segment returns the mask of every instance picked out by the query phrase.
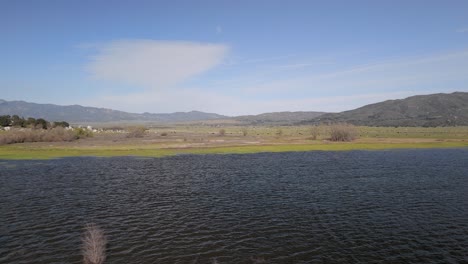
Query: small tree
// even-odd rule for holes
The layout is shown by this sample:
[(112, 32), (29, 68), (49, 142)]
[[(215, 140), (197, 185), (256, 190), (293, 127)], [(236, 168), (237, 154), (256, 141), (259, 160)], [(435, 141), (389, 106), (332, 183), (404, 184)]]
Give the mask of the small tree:
[(36, 126), (36, 122), (37, 122), (35, 118), (29, 117), (25, 122), (25, 126), (34, 128)]
[(56, 127), (63, 127), (65, 128), (70, 126), (68, 122), (64, 121), (59, 121), (61, 122), (54, 122), (53, 126)]
[(13, 115), (11, 118), (11, 125), (17, 127), (24, 127), (25, 120), (17, 115)]
[(36, 128), (45, 129), (47, 129), (48, 125), (48, 123), (45, 119), (39, 118), (40, 119), (36, 119)]
[(0, 126), (5, 127), (10, 126), (11, 124), (11, 116), (9, 115), (2, 115), (4, 116), (0, 116)]

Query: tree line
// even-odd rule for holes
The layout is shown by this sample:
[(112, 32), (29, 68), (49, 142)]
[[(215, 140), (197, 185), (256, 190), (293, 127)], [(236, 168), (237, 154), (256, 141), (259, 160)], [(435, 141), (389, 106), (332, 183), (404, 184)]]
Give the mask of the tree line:
[(44, 129), (56, 127), (68, 127), (70, 126), (68, 122), (63, 121), (57, 122), (50, 122), (42, 118), (35, 119), (35, 118), (30, 117), (28, 118), (20, 117), (17, 115), (9, 116), (11, 115), (3, 115), (1, 116), (0, 117), (0, 126), (3, 127), (18, 127), (29, 128)]

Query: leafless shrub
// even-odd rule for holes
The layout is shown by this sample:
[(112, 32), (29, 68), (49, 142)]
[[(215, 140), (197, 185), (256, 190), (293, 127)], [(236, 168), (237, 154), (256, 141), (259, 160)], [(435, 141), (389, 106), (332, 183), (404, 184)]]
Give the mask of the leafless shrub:
[(73, 132), (62, 127), (56, 127), (49, 130), (45, 133), (43, 133), (42, 137), (42, 141), (50, 142), (65, 141), (72, 141), (76, 139), (76, 135)]
[(319, 134), (319, 127), (315, 125), (313, 126), (312, 126), (310, 131), (311, 133), (312, 139), (315, 140), (316, 140)]
[(0, 145), (9, 144), (29, 142), (51, 142), (70, 141), (78, 139), (78, 138), (74, 132), (70, 130), (67, 130), (61, 127), (56, 127), (54, 128), (45, 130), (45, 129), (18, 128), (11, 129), (11, 130), (0, 133)]
[(350, 124), (342, 123), (337, 123), (339, 124), (334, 124), (330, 126), (330, 136), (331, 134), (330, 140), (333, 141), (351, 141), (357, 138), (358, 132), (355, 126)]
[(103, 264), (106, 258), (106, 246), (107, 240), (103, 232), (97, 225), (93, 224), (87, 224), (85, 228), (84, 234), (82, 238), (82, 243), (83, 243), (82, 247), (83, 261), (84, 264)]
[(248, 131), (247, 128), (243, 128), (242, 131), (243, 136), (247, 136), (248, 135)]
[(283, 131), (280, 127), (276, 132), (276, 134), (279, 138), (280, 137), (283, 135)]
[(145, 134), (147, 130), (147, 128), (142, 126), (135, 126), (137, 127), (132, 127), (128, 128), (128, 131), (127, 138), (140, 138), (144, 137)]
[(220, 136), (224, 136), (226, 133), (225, 129), (221, 129), (220, 128), (219, 133)]
[(167, 136), (169, 134), (167, 132), (163, 132), (162, 131), (161, 136)]

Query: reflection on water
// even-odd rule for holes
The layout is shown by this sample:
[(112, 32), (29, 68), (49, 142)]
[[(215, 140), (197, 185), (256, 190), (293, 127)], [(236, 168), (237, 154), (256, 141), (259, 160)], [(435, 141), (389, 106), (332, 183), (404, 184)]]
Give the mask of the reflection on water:
[(107, 263), (208, 263), (214, 260), (220, 263), (252, 263), (252, 258), (272, 263), (454, 263), (468, 262), (468, 150), (454, 149), (449, 150), (364, 151), (288, 153), (241, 155), (191, 155), (154, 159), (120, 158), (70, 158), (40, 162), (32, 161), (17, 161), (2, 163), (0, 171), (0, 263), (81, 263), (80, 236), (86, 223), (96, 222), (107, 234)]

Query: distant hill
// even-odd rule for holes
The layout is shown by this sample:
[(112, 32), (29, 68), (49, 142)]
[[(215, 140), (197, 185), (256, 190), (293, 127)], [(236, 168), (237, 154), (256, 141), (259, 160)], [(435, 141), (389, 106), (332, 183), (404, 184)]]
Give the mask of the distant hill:
[(412, 96), (405, 99), (384, 101), (379, 103), (371, 104), (353, 110), (337, 113), (333, 113), (325, 114), (311, 120), (302, 123), (316, 123), (339, 122), (345, 122), (357, 125), (376, 126), (445, 126), (468, 125), (468, 92), (455, 92), (450, 94), (445, 94), (441, 93), (437, 94)]
[(74, 123), (93, 122), (123, 122), (128, 121), (135, 122), (139, 121), (150, 122), (174, 122), (197, 121), (219, 119), (224, 119), (229, 117), (221, 115), (196, 111), (156, 114), (149, 113), (137, 114), (103, 108), (90, 107), (86, 107), (78, 105), (63, 106), (51, 104), (40, 104), (21, 101), (6, 101), (0, 99), (0, 115), (16, 115), (26, 117), (43, 118), (52, 121), (65, 121)]
[(246, 123), (254, 125), (269, 124), (291, 124), (308, 120), (318, 117), (326, 113), (324, 112), (306, 112), (301, 111), (297, 112), (279, 112), (265, 113), (257, 115), (248, 115), (233, 117), (232, 119)]

